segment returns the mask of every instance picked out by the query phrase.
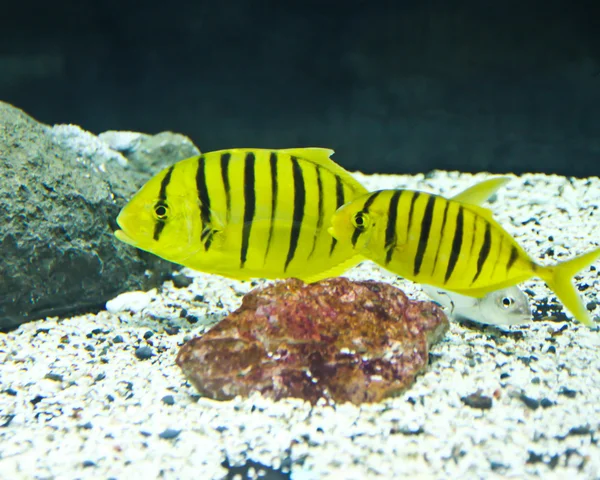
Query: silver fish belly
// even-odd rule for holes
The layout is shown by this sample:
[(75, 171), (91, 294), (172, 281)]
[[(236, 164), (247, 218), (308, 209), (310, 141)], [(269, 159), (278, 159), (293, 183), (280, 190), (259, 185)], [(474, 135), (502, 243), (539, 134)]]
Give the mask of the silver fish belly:
[(468, 319), (482, 324), (493, 325), (502, 325), (506, 326), (523, 324), (532, 320), (532, 315), (527, 295), (517, 286), (510, 287), (491, 292), (481, 298), (471, 297), (428, 285), (422, 285), (424, 292), (443, 307), (449, 310), (449, 315), (454, 319)]

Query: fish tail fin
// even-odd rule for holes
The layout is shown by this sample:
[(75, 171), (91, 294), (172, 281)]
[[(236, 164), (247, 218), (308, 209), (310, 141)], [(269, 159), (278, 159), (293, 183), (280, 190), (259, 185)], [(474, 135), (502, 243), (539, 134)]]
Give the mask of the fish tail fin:
[(541, 267), (540, 272), (540, 276), (563, 304), (572, 314), (578, 321), (589, 327), (595, 326), (590, 316), (581, 298), (578, 294), (572, 281), (576, 273), (587, 267), (600, 257), (600, 247), (585, 254), (550, 267)]

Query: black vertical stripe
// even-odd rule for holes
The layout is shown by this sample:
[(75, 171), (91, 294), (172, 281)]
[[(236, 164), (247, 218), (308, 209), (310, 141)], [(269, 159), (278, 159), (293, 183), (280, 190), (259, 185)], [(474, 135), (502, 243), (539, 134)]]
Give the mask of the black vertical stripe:
[(411, 201), (409, 212), (409, 215), (406, 234), (407, 239), (408, 239), (410, 230), (411, 228), (413, 217), (414, 207), (415, 203), (418, 198), (420, 194), (421, 193), (417, 191), (416, 193), (415, 191)]
[(210, 198), (208, 194), (208, 190), (206, 180), (206, 162), (204, 156), (199, 156), (196, 176), (196, 181), (197, 193), (200, 204), (200, 213), (202, 225), (201, 234), (201, 241), (204, 241), (205, 250), (209, 249), (212, 237), (211, 235), (207, 235), (211, 228)]
[(506, 270), (509, 271), (517, 259), (518, 257), (518, 252), (517, 248), (513, 245), (511, 245), (511, 250), (509, 258), (507, 264)]
[(462, 242), (464, 224), (464, 218), (463, 209), (462, 205), (459, 205), (458, 208), (456, 228), (455, 227), (452, 244), (452, 248), (446, 272), (445, 277), (444, 283), (447, 283), (451, 276), (453, 272), (459, 257), (461, 248)]
[(501, 258), (502, 250), (503, 245), (505, 238), (504, 236), (500, 236), (500, 243), (494, 264), (490, 277), (493, 278), (500, 259)]
[(472, 258), (473, 249), (474, 247), (477, 234), (478, 224), (478, 215), (472, 215), (473, 219), (473, 228), (469, 250), (469, 258)]
[(271, 187), (271, 211), (269, 229), (266, 252), (265, 253), (265, 262), (270, 250), (275, 222), (275, 218), (278, 195), (278, 155), (276, 151), (271, 152), (269, 161), (270, 163)]
[(420, 272), (424, 254), (426, 250), (429, 238), (436, 198), (433, 194), (429, 196), (421, 222), (421, 226), (418, 246), (414, 262), (414, 275), (417, 276)]
[[(336, 185), (336, 210), (345, 204), (345, 199), (343, 185), (341, 179), (338, 175), (335, 175)], [(334, 250), (337, 243), (337, 238), (332, 238), (329, 254), (331, 256)]]
[(226, 217), (228, 223), (231, 215), (231, 194), (229, 178), (229, 162), (231, 157), (231, 153), (222, 153), (220, 159), (221, 174), (226, 200)]
[(443, 244), (448, 209), (450, 204), (447, 199), (441, 197), (441, 201), (445, 202), (445, 204), (442, 221), (440, 232), (440, 237), (436, 252), (432, 272), (432, 276), (435, 271), (438, 259), (440, 249)]
[(173, 164), (168, 170), (164, 178), (162, 179), (159, 192), (158, 198), (159, 200), (164, 202), (166, 199), (166, 189), (170, 182), (172, 174), (173, 171), (175, 166)]
[(286, 271), (295, 254), (299, 240), (302, 223), (304, 217), (305, 201), (306, 194), (302, 170), (296, 157), (292, 157), (292, 169), (294, 188), (294, 193), (293, 216), (289, 247), (284, 269)]
[(485, 229), (484, 238), (481, 248), (479, 252), (477, 263), (477, 270), (471, 284), (475, 283), (475, 282), (481, 273), (484, 264), (488, 257), (490, 252), (491, 242), (491, 235), (490, 224), (486, 221)]
[(403, 191), (401, 190), (396, 190), (391, 198), (388, 210), (386, 230), (385, 233), (386, 265), (390, 263), (396, 243), (397, 237), (396, 233), (397, 213), (399, 201)]
[[(369, 209), (372, 204), (381, 192), (382, 191), (374, 191), (368, 198), (365, 202), (361, 211), (357, 212), (357, 214), (368, 214)], [(359, 237), (364, 230), (358, 229), (360, 228), (355, 227), (353, 234), (351, 239), (353, 247), (355, 247)]]
[[(174, 164), (168, 170), (161, 182), (158, 198), (158, 203), (166, 203), (166, 191), (167, 187), (170, 182), (172, 173), (174, 169)], [(155, 224), (154, 229), (153, 238), (156, 242), (158, 240), (164, 228), (165, 224), (165, 220), (163, 219), (155, 218)]]
[(242, 239), (240, 255), (240, 268), (244, 268), (247, 257), (250, 235), (256, 207), (255, 174), (255, 156), (253, 152), (247, 152), (244, 163), (244, 210), (242, 232)]
[(313, 241), (313, 245), (310, 253), (308, 258), (311, 258), (315, 250), (317, 244), (317, 240), (320, 236), (323, 224), (324, 215), (323, 206), (324, 208), (323, 193), (323, 185), (321, 175), (321, 168), (317, 165), (315, 165), (315, 169), (317, 177), (317, 191), (318, 199), (317, 216), (318, 214), (316, 229)]

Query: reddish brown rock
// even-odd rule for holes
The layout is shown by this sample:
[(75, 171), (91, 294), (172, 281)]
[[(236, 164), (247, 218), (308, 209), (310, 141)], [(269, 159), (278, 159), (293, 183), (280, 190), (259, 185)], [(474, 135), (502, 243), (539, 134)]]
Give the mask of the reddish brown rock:
[(388, 284), (372, 281), (353, 282), (340, 277), (309, 284), (293, 279), (249, 292), (244, 298), (241, 307), (223, 320), (202, 337), (193, 339), (182, 346), (176, 361), (186, 376), (202, 395), (215, 399), (229, 399), (238, 395), (247, 396), (254, 390), (276, 400), (285, 397), (303, 398), (314, 404), (320, 397), (339, 403), (347, 401), (357, 404), (377, 401), (405, 390), (427, 366), (429, 346), (439, 340), (448, 329), (448, 320), (442, 310), (432, 302), (412, 301), (400, 290)]

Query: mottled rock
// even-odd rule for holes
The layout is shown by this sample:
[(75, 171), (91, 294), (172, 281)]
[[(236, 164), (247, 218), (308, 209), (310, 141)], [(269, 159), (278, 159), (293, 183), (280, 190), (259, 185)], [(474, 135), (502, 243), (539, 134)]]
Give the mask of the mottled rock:
[(104, 146), (92, 135), (76, 127), (55, 128), (40, 124), (20, 110), (0, 101), (0, 217), (0, 311), (0, 330), (7, 330), (27, 321), (52, 316), (62, 316), (101, 310), (107, 300), (125, 291), (149, 289), (162, 283), (174, 268), (172, 264), (119, 242), (112, 234), (115, 219), (120, 210), (140, 186), (135, 174), (121, 167), (122, 157)]
[(201, 337), (190, 340), (180, 350), (176, 361), (186, 376), (202, 395), (215, 399), (229, 399), (239, 395), (246, 396), (255, 391), (276, 400), (285, 397), (302, 398), (314, 404), (320, 398), (340, 403), (347, 401), (357, 404), (377, 401), (405, 390), (427, 366), (429, 347), (441, 338), (448, 329), (448, 320), (442, 310), (432, 302), (412, 301), (400, 290), (386, 283), (371, 281), (354, 282), (342, 277), (309, 284), (293, 279), (252, 291), (243, 298), (242, 306)]

